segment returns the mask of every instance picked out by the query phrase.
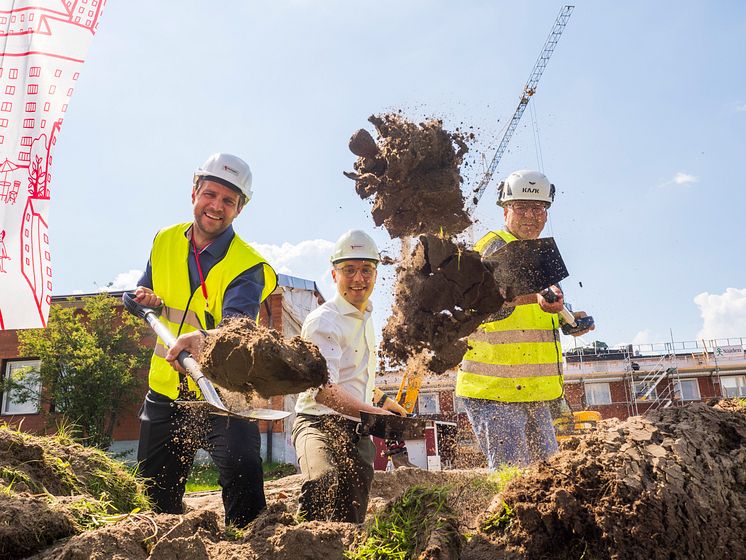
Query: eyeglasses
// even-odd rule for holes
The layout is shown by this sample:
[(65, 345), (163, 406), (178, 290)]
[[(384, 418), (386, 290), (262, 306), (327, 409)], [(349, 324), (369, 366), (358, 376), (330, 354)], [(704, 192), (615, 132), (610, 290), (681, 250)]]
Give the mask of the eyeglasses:
[(369, 265), (363, 265), (362, 267), (358, 267), (351, 265), (346, 265), (348, 266), (336, 267), (334, 268), (344, 276), (348, 278), (354, 278), (359, 272), (364, 279), (369, 279), (373, 277), (376, 272), (376, 267)]
[(548, 206), (544, 203), (520, 202), (513, 202), (509, 207), (514, 211), (521, 214), (526, 215), (530, 213), (537, 215), (541, 215), (547, 213)]

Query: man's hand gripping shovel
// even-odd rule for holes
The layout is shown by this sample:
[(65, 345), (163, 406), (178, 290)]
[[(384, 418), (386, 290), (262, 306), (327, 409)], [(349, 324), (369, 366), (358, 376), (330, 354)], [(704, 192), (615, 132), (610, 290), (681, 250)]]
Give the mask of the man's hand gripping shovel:
[[(205, 407), (212, 413), (222, 415), (258, 420), (280, 420), (289, 416), (290, 412), (268, 409), (251, 408), (239, 411), (232, 411), (227, 408), (218, 395), (211, 381), (202, 373), (196, 360), (186, 351), (182, 351), (178, 357), (178, 361), (198, 386), (205, 400), (201, 401), (176, 401), (180, 405), (190, 407)], [(170, 331), (159, 319), (160, 308), (152, 308), (143, 306), (136, 302), (130, 293), (125, 292), (122, 297), (125, 309), (132, 314), (145, 320), (169, 349), (175, 344), (176, 339)]]

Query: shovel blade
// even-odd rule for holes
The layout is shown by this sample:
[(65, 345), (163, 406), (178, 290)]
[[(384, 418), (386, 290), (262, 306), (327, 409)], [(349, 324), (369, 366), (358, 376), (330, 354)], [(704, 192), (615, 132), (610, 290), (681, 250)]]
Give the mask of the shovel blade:
[(372, 435), (387, 440), (395, 440), (418, 439), (424, 438), (425, 428), (428, 421), (422, 418), (405, 417), (394, 415), (372, 414), (360, 411), (361, 423), (361, 431), (363, 435)]
[(497, 284), (506, 293), (506, 299), (512, 299), (521, 295), (537, 293), (567, 278), (569, 274), (553, 237), (538, 239), (513, 241), (500, 248), (496, 253), (483, 260), (493, 269), (493, 275)]
[(291, 413), (287, 411), (257, 408), (250, 408), (239, 410), (229, 410), (215, 405), (206, 401), (192, 401), (178, 400), (174, 402), (179, 406), (193, 410), (203, 410), (212, 414), (255, 420), (269, 420), (267, 421), (281, 420), (287, 418)]

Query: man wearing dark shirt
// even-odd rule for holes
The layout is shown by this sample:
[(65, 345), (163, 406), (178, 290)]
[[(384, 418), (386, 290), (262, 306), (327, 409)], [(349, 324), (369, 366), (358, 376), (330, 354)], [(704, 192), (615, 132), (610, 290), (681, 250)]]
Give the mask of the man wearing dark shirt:
[(151, 361), (148, 392), (140, 414), (141, 425), (138, 452), (141, 474), (148, 481), (148, 491), (157, 512), (182, 513), (185, 483), (196, 452), (200, 447), (209, 452), (220, 473), (226, 523), (243, 527), (265, 507), (260, 451), (260, 434), (255, 422), (215, 415), (188, 413), (175, 404), (176, 399), (201, 399), (198, 388), (177, 361), (177, 357), (182, 350), (198, 356), (206, 335), (226, 318), (236, 316), (258, 317), (260, 304), (276, 288), (276, 274), (261, 256), (235, 234), (231, 224), (251, 197), (251, 173), (248, 165), (239, 158), (228, 154), (213, 154), (195, 174), (192, 191), (193, 221), (164, 228), (156, 235), (148, 264), (135, 292), (135, 301), (147, 307), (163, 306), (161, 319), (178, 339), (170, 350), (158, 339)]

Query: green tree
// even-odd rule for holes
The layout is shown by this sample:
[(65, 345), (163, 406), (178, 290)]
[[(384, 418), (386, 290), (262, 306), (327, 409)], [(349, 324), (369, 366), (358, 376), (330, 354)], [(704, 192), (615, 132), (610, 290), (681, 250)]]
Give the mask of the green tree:
[[(83, 308), (55, 305), (51, 307), (47, 328), (19, 331), (19, 348), (21, 355), (40, 359), (41, 364), (37, 370), (30, 368), (14, 380), (6, 380), (5, 385), (14, 391), (14, 399), (21, 402), (34, 401), (51, 405), (40, 407), (44, 414), (61, 414), (67, 422), (73, 424), (73, 435), (86, 445), (107, 449), (111, 443), (114, 428), (122, 410), (130, 406), (140, 398), (144, 389), (137, 372), (147, 365), (150, 352), (140, 341), (148, 331), (143, 321), (117, 309), (117, 301), (106, 293), (86, 299)], [(39, 379), (43, 388), (41, 395), (31, 388)]]

